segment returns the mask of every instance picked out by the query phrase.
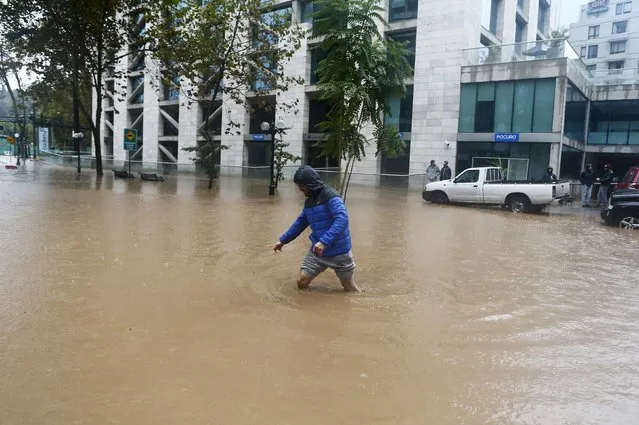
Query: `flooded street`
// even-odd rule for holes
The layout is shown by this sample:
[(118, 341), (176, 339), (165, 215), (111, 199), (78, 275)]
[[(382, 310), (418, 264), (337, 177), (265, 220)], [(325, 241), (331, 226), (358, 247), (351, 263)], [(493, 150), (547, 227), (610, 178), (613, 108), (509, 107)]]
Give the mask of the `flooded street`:
[(110, 173), (97, 185), (90, 169), (78, 180), (73, 171), (43, 167), (25, 173), (0, 170), (0, 213), (2, 252), (0, 263), (0, 425), (136, 424), (312, 425), (637, 424), (639, 419), (638, 235), (603, 226), (596, 213), (575, 207), (570, 214), (516, 215), (501, 210), (426, 205), (418, 192), (351, 188), (348, 201), (359, 282), (367, 293), (346, 295), (332, 272), (320, 276), (310, 293), (297, 291), (295, 282), (301, 260), (309, 246), (307, 234), (275, 255), (270, 247), (298, 215), (304, 200), (289, 181), (283, 183), (278, 199), (269, 200), (267, 183), (223, 178), (211, 194), (202, 180), (169, 176), (167, 183), (113, 180)]

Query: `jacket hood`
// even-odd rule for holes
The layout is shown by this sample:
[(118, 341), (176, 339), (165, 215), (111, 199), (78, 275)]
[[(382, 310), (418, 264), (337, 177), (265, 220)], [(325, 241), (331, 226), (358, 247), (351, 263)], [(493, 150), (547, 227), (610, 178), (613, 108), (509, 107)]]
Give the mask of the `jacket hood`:
[(296, 172), (294, 176), (294, 183), (305, 186), (309, 189), (314, 192), (322, 190), (325, 186), (318, 173), (312, 167), (308, 166), (301, 166)]

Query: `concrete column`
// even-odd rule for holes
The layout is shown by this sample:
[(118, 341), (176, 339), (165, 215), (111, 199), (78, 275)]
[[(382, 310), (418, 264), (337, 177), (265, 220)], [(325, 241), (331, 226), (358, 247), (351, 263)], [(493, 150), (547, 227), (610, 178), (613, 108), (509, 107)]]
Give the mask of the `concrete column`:
[(515, 37), (516, 21), (515, 23), (517, 5), (515, 0), (502, 0), (500, 3), (500, 15), (501, 19), (498, 24), (497, 33), (503, 44), (510, 44), (515, 42)]
[[(116, 75), (122, 76), (114, 80), (114, 86), (116, 95), (114, 97), (114, 109), (116, 113), (114, 113), (114, 143), (113, 141), (114, 166), (117, 167), (127, 158), (127, 153), (124, 149), (123, 143), (124, 137), (124, 130), (129, 125), (128, 116), (127, 99), (129, 94), (128, 85), (128, 79), (126, 75), (127, 65), (127, 59), (126, 57), (117, 63), (116, 68)], [(122, 50), (118, 55), (122, 55), (126, 52)]]
[(555, 173), (558, 177), (560, 172), (562, 144), (558, 143), (551, 143), (550, 148), (549, 167), (552, 167), (555, 171)]
[(460, 90), (460, 78), (462, 59), (462, 49), (477, 47), (481, 28), (481, 3), (475, 0), (455, 1), (456, 7), (451, 7), (451, 1), (437, 0), (420, 7), (418, 15), (416, 62), (415, 68), (412, 133), (410, 167), (411, 173), (424, 173), (430, 161), (435, 160), (440, 166), (446, 159), (455, 173), (456, 147), (456, 140), (458, 129)]
[(160, 80), (159, 75), (154, 65), (147, 60), (144, 83), (144, 96), (143, 137), (144, 148), (143, 149), (143, 167), (157, 168), (157, 164), (159, 159), (159, 151), (158, 147), (159, 141), (159, 127), (161, 123), (159, 109), (159, 100), (157, 92), (158, 86)]
[(196, 155), (193, 153), (184, 151), (183, 148), (196, 146), (199, 132), (200, 118), (202, 113), (200, 105), (196, 102), (192, 102), (183, 94), (189, 90), (190, 82), (182, 80), (181, 82), (182, 86), (180, 92), (179, 119), (178, 148), (178, 163), (181, 168), (187, 168), (194, 166), (193, 159)]
[[(248, 123), (249, 117), (248, 107), (242, 104), (238, 105), (227, 95), (225, 95), (224, 102), (225, 108), (222, 119), (222, 143), (229, 148), (221, 151), (221, 159), (222, 173), (241, 174), (241, 167), (244, 163), (244, 135), (249, 133)], [(230, 127), (231, 122), (240, 124), (239, 135), (236, 132), (237, 128), (233, 128), (229, 135), (225, 135), (225, 130)]]
[[(308, 52), (308, 40), (302, 40), (300, 47), (288, 62), (283, 65), (284, 70), (284, 74), (296, 78), (301, 78), (305, 80), (302, 84), (293, 84), (289, 86), (289, 90), (284, 92), (278, 92), (276, 98), (276, 103), (277, 107), (275, 120), (283, 120), (288, 129), (282, 140), (289, 144), (287, 150), (292, 154), (303, 158), (304, 149), (303, 134), (307, 132), (309, 111), (308, 109), (309, 105), (305, 89), (310, 72), (310, 55)], [(298, 12), (294, 9), (293, 13), (295, 17)], [(289, 163), (289, 167), (296, 164)]]

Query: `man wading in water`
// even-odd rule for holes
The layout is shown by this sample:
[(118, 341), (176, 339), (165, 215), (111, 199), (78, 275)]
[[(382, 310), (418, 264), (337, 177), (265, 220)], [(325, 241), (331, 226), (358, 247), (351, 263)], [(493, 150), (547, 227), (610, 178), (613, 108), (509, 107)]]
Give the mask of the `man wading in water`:
[(291, 227), (279, 240), (274, 247), (275, 252), (281, 251), (283, 246), (293, 241), (310, 225), (312, 231), (310, 239), (313, 245), (301, 263), (301, 271), (297, 283), (299, 289), (309, 289), (312, 280), (328, 268), (333, 269), (340, 280), (345, 291), (360, 292), (354, 280), (355, 265), (351, 251), (352, 246), (348, 220), (348, 215), (344, 202), (336, 191), (323, 183), (315, 170), (309, 166), (303, 166), (298, 169), (293, 178), (300, 191), (307, 197), (303, 210)]

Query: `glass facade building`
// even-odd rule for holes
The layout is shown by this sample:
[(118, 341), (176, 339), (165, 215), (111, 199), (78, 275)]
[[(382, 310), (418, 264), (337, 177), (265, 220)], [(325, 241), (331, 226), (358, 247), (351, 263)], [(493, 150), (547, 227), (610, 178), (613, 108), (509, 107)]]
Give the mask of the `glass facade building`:
[(459, 128), (459, 133), (491, 133), (495, 132), (532, 133), (548, 133), (552, 131), (555, 93), (555, 79), (540, 79), (536, 80), (501, 81), (497, 82), (463, 84), (461, 90)]

